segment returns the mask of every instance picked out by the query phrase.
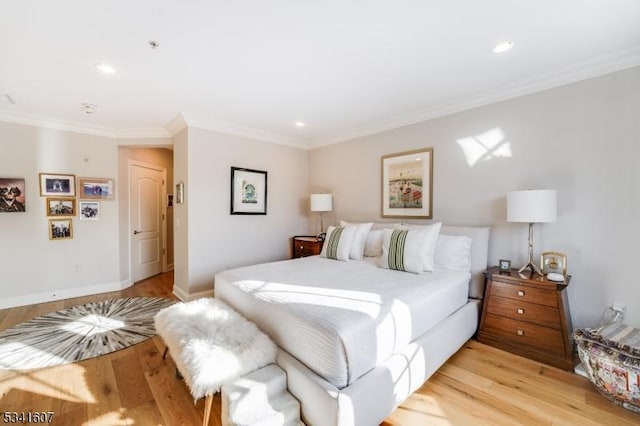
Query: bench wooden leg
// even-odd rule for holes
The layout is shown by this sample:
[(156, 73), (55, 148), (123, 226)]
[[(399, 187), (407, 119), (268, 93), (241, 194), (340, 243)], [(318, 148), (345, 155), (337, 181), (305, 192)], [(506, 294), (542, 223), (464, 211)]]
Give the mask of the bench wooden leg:
[(206, 398), (204, 410), (203, 426), (208, 426), (211, 410), (212, 405), (213, 395), (208, 395)]

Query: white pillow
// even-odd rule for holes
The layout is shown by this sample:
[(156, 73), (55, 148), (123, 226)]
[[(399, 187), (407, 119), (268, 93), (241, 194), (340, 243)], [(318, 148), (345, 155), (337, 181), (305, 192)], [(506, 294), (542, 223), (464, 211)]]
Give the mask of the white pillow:
[(426, 232), (421, 250), (423, 262), (423, 271), (433, 271), (435, 266), (434, 257), (438, 236), (442, 223), (438, 222), (430, 225), (414, 225), (396, 224), (394, 225), (395, 229), (408, 229), (412, 230), (417, 229), (423, 230)]
[(383, 238), (381, 262), (381, 267), (396, 270), (410, 272), (418, 274), (423, 272), (422, 248), (424, 243), (424, 240), (428, 232), (424, 229), (385, 229), (383, 232)]
[(364, 249), (364, 256), (371, 257), (378, 257), (382, 255), (383, 234), (383, 230), (370, 230), (366, 237)]
[(372, 222), (364, 223), (352, 223), (340, 220), (340, 226), (346, 227), (347, 226), (351, 226), (355, 227), (355, 233), (349, 255), (350, 259), (362, 260), (365, 246), (366, 238), (368, 233), (370, 229), (373, 224)]
[(471, 267), (471, 249), (472, 239), (467, 236), (456, 236), (440, 234), (437, 240), (434, 260), (436, 266), (448, 269), (470, 272)]
[(326, 258), (345, 261), (349, 261), (349, 255), (355, 232), (355, 227), (351, 226), (345, 227), (341, 227), (329, 226), (320, 256)]

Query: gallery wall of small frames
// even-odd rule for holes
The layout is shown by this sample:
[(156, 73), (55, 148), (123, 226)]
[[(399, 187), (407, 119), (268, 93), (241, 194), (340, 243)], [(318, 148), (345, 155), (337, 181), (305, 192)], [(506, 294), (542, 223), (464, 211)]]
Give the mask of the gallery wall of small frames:
[[(44, 200), (44, 208), (45, 214), (48, 219), (48, 231), (50, 240), (73, 239), (73, 220), (76, 216), (80, 220), (95, 221), (100, 219), (101, 201), (114, 199), (115, 184), (113, 179), (103, 178), (91, 178), (83, 177), (77, 178), (72, 174), (48, 173), (39, 173), (39, 189), (40, 195)], [(17, 213), (26, 212), (27, 204), (24, 178), (0, 177), (0, 213)]]

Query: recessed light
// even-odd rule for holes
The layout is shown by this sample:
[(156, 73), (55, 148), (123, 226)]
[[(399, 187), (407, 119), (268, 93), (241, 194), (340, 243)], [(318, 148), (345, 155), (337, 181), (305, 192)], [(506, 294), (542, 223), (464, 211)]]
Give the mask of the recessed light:
[(493, 48), (493, 52), (496, 53), (503, 53), (508, 51), (514, 47), (514, 42), (509, 40), (505, 41), (503, 41), (499, 43)]
[(297, 127), (301, 128), (305, 126), (305, 123), (300, 121), (298, 121), (295, 123), (296, 127)]
[(95, 66), (98, 70), (106, 74), (112, 74), (116, 73), (116, 69), (113, 67), (107, 64), (103, 63), (99, 63), (95, 65)]

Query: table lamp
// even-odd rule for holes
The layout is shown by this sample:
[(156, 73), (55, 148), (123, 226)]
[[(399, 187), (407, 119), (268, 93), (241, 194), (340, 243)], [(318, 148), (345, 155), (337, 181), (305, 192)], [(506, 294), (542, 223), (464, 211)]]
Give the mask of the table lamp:
[(518, 270), (520, 274), (529, 267), (532, 273), (535, 272), (542, 276), (541, 270), (535, 264), (533, 260), (533, 224), (538, 223), (555, 222), (557, 213), (556, 204), (556, 190), (525, 190), (510, 192), (507, 196), (507, 220), (510, 222), (525, 222), (529, 223), (529, 231), (528, 244), (529, 254), (528, 263)]
[(310, 201), (310, 210), (314, 212), (320, 212), (321, 222), (321, 233), (319, 237), (322, 238), (324, 233), (323, 216), (325, 212), (332, 210), (332, 194), (311, 194)]

